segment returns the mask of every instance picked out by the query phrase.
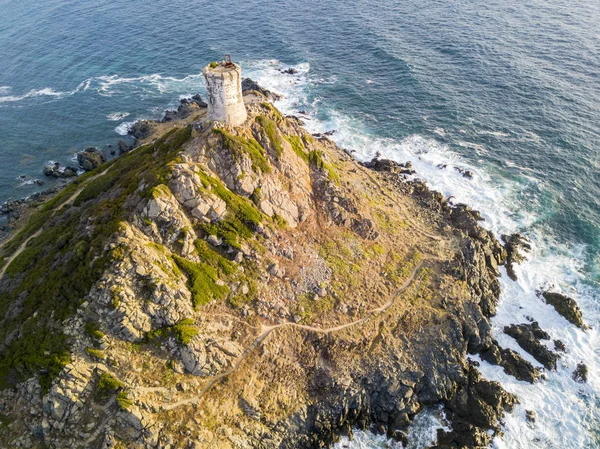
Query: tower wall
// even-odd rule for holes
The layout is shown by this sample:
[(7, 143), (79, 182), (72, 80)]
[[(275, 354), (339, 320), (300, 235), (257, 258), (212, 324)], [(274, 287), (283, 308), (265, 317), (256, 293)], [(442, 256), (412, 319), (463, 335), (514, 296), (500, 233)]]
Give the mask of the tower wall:
[(247, 118), (247, 114), (242, 95), (241, 80), (241, 66), (231, 63), (226, 64), (220, 63), (215, 66), (208, 65), (203, 70), (203, 74), (205, 78), (208, 92), (208, 119), (214, 121), (225, 123), (232, 126), (238, 126), (244, 123)]

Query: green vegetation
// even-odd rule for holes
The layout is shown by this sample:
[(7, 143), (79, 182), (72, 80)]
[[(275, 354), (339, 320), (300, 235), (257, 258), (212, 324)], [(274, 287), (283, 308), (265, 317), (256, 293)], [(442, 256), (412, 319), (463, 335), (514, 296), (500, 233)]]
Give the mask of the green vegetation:
[(262, 102), (261, 104), (264, 108), (268, 109), (270, 113), (274, 115), (278, 123), (280, 121), (284, 118), (283, 117), (279, 111), (271, 104), (268, 102)]
[[(20, 331), (11, 339), (0, 356), (0, 387), (7, 388), (38, 372), (43, 391), (47, 391), (51, 381), (70, 360), (67, 338), (56, 330), (58, 324), (74, 313), (91, 287), (101, 276), (114, 257), (120, 257), (119, 251), (110, 255), (105, 249), (106, 244), (114, 234), (120, 232), (130, 210), (128, 206), (139, 202), (139, 185), (153, 186), (165, 182), (171, 163), (191, 136), (192, 130), (190, 126), (182, 129), (174, 129), (152, 144), (143, 146), (106, 164), (73, 182), (58, 195), (39, 209), (31, 218), (26, 226), (3, 250), (7, 253), (16, 250), (25, 239), (41, 229), (41, 234), (30, 241), (25, 250), (8, 266), (7, 275), (13, 278), (13, 288), (0, 296), (0, 316), (5, 316), (10, 304), (20, 303), (19, 312), (7, 318), (0, 330), (0, 338), (2, 342), (19, 327)], [(67, 201), (83, 185), (83, 189), (71, 207), (62, 207), (57, 214), (53, 212)]]
[(277, 130), (277, 125), (274, 121), (267, 117), (261, 115), (256, 118), (257, 123), (259, 123), (263, 129), (272, 146), (275, 151), (277, 159), (280, 159), (283, 153), (283, 146), (281, 138)]
[(218, 63), (213, 61), (213, 63), (212, 61), (209, 65), (210, 68), (216, 68), (218, 65)]
[(323, 152), (319, 150), (313, 150), (309, 152), (308, 158), (310, 165), (311, 165), (320, 170), (325, 170), (329, 175), (329, 179), (335, 183), (339, 183), (339, 176), (332, 166), (323, 159)]
[(253, 203), (246, 198), (237, 195), (229, 190), (218, 180), (200, 171), (199, 175), (204, 185), (211, 188), (213, 193), (220, 197), (227, 205), (227, 214), (223, 219), (213, 223), (204, 224), (203, 228), (207, 235), (215, 235), (223, 239), (227, 245), (241, 250), (241, 245), (238, 237), (245, 239), (250, 239), (253, 235), (253, 229), (262, 223), (263, 216)]
[(229, 292), (229, 288), (219, 279), (219, 275), (217, 270), (204, 262), (196, 263), (190, 261), (175, 254), (174, 258), (180, 269), (187, 274), (189, 288), (192, 295), (193, 307), (198, 308), (203, 305), (207, 304), (213, 300), (217, 300), (226, 298)]
[(96, 390), (97, 397), (104, 398), (108, 397), (111, 394), (125, 387), (125, 384), (117, 379), (118, 378), (107, 372), (101, 375), (97, 385)]
[(288, 224), (286, 220), (282, 217), (276, 213), (274, 214), (273, 214), (272, 218), (274, 222), (279, 228), (286, 229), (288, 228)]
[(88, 347), (87, 349), (86, 347), (86, 352), (91, 356), (99, 360), (103, 360), (105, 359), (105, 355), (103, 351), (98, 349)]
[(188, 345), (191, 341), (198, 333), (197, 327), (194, 327), (194, 319), (184, 319), (175, 325), (173, 328), (176, 340), (180, 343), (184, 345)]
[(309, 162), (309, 155), (306, 151), (304, 144), (302, 140), (299, 136), (291, 135), (289, 136), (285, 136), (285, 138), (290, 144), (294, 152), (303, 160), (308, 164)]
[(84, 329), (86, 334), (90, 337), (95, 340), (101, 340), (105, 335), (104, 333), (99, 330), (99, 327), (97, 323), (93, 321), (88, 321), (85, 325)]
[(393, 284), (398, 284), (402, 281), (406, 280), (410, 275), (415, 266), (419, 263), (422, 258), (421, 253), (417, 252), (412, 253), (410, 256), (406, 257), (390, 250), (385, 264), (383, 268), (386, 278), (390, 280)]
[(255, 172), (269, 173), (271, 172), (271, 168), (267, 159), (266, 158), (264, 148), (253, 138), (246, 138), (239, 136), (235, 136), (223, 129), (215, 128), (211, 132), (222, 137), (223, 146), (231, 151), (235, 158), (239, 158), (245, 153), (250, 159), (252, 163), (252, 167)]
[[(261, 188), (259, 187), (257, 187), (253, 192), (250, 198), (253, 203), (258, 206), (260, 203), (262, 199)], [(1, 261), (0, 263), (0, 269), (1, 267)]]
[(117, 403), (122, 410), (128, 410), (133, 405), (133, 401), (129, 398), (128, 393), (125, 391), (121, 391), (117, 394), (116, 399)]

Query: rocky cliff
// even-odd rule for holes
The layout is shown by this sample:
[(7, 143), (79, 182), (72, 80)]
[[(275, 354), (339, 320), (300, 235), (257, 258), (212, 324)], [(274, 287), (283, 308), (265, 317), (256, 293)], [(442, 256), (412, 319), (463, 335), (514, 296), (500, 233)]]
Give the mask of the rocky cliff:
[(494, 353), (504, 367), (527, 363), (513, 352), (500, 353), (492, 340), (489, 321), (499, 297), (498, 266), (507, 260), (507, 252), (492, 235), (478, 225), (479, 215), (464, 205), (454, 206), (419, 182), (405, 179), (410, 167), (383, 160), (361, 165), (325, 137), (310, 136), (297, 118), (282, 116), (259, 91), (245, 93), (249, 119), (242, 127), (228, 129), (206, 121), (202, 104), (187, 118), (153, 124), (151, 134), (135, 149), (78, 178), (33, 214), (26, 225), (0, 249), (0, 446), (46, 448), (295, 448), (324, 447), (357, 427), (369, 427), (403, 441), (412, 418), (425, 406), (443, 404), (454, 431), (440, 434), (439, 447), (482, 447), (500, 430), (499, 419), (516, 401), (497, 384), (483, 380), (466, 358), (468, 352)]

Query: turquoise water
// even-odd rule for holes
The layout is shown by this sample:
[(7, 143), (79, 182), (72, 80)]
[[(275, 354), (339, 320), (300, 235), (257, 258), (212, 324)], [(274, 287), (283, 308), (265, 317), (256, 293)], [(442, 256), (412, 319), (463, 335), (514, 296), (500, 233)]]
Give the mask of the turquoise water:
[[(520, 267), (517, 284), (504, 277), (501, 307), (493, 325), (501, 344), (513, 347), (515, 342), (501, 334), (502, 325), (532, 316), (555, 338), (563, 339), (570, 349), (556, 373), (549, 373), (548, 381), (537, 386), (522, 385), (483, 363), (484, 375), (499, 380), (521, 397), (522, 404), (506, 423), (506, 437), (495, 446), (512, 448), (545, 447), (567, 448), (598, 447), (600, 337), (596, 328), (585, 333), (574, 329), (535, 296), (535, 289), (551, 285), (577, 298), (589, 323), (597, 328), (600, 323), (600, 3), (596, 0), (573, 2), (554, 0), (470, 2), (363, 0), (354, 2), (280, 1), (220, 2), (168, 1), (10, 1), (0, 0), (0, 201), (25, 196), (45, 187), (24, 183), (19, 176), (42, 179), (41, 170), (47, 159), (69, 164), (75, 152), (87, 146), (114, 147), (129, 124), (139, 118), (160, 118), (164, 109), (176, 106), (180, 98), (204, 91), (200, 70), (208, 62), (230, 52), (248, 75), (287, 96), (278, 106), (290, 113), (303, 113), (309, 130), (335, 130), (334, 139), (364, 160), (380, 153), (402, 161), (412, 159), (420, 175), (434, 187), (482, 210), (487, 226), (497, 233), (522, 231), (534, 241), (531, 259)], [(580, 359), (590, 366), (590, 383), (582, 386), (571, 381), (570, 373)], [(538, 422), (533, 429), (523, 421), (525, 407), (538, 409)], [(453, 167), (472, 169), (474, 179), (463, 179)], [(293, 66), (300, 71), (294, 76), (281, 74), (279, 70)]]

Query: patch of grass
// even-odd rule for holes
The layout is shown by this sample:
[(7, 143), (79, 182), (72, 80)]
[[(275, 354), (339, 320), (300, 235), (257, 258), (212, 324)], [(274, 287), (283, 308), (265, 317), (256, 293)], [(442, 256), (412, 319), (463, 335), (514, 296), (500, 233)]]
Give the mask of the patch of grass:
[(225, 202), (227, 207), (227, 213), (224, 219), (215, 222), (202, 225), (203, 228), (207, 235), (215, 235), (223, 239), (227, 245), (241, 250), (239, 238), (244, 239), (250, 239), (253, 235), (253, 229), (260, 225), (263, 219), (263, 216), (253, 203), (247, 199), (232, 192), (228, 189), (218, 180), (200, 171), (199, 175), (204, 185), (211, 188), (213, 192)]
[(122, 410), (126, 410), (130, 409), (133, 404), (133, 402), (129, 397), (127, 392), (125, 391), (119, 391), (121, 392), (117, 393), (116, 399), (117, 403)]
[(180, 343), (184, 345), (188, 345), (191, 341), (198, 333), (198, 329), (194, 325), (194, 319), (185, 319), (177, 323), (174, 327), (173, 325), (173, 330), (176, 340)]
[(302, 140), (299, 136), (295, 136), (289, 135), (291, 136), (285, 136), (285, 138), (290, 144), (293, 150), (296, 154), (299, 157), (308, 164), (309, 162), (309, 154), (306, 150), (304, 144)]
[(229, 292), (229, 288), (220, 281), (218, 272), (216, 269), (204, 262), (195, 263), (174, 254), (174, 259), (179, 267), (188, 277), (188, 284), (192, 297), (194, 307), (198, 308), (214, 300), (218, 300), (226, 298)]
[(245, 154), (249, 157), (252, 163), (252, 167), (255, 172), (270, 173), (271, 169), (270, 164), (266, 158), (264, 148), (253, 138), (246, 138), (238, 136), (235, 136), (220, 128), (215, 128), (211, 131), (217, 135), (221, 136), (224, 147), (228, 149), (233, 153), (234, 157), (238, 158)]
[(282, 114), (271, 104), (268, 102), (262, 102), (261, 105), (265, 108), (275, 117), (278, 122), (282, 120), (283, 118)]
[(323, 170), (327, 172), (330, 180), (336, 183), (339, 183), (339, 176), (333, 167), (323, 159), (323, 152), (319, 150), (313, 150), (309, 152), (308, 158), (309, 164), (318, 169)]
[(99, 380), (96, 386), (95, 399), (100, 401), (105, 400), (122, 389), (125, 388), (125, 384), (117, 379), (116, 377), (111, 374), (107, 372), (101, 375)]
[(277, 125), (274, 121), (267, 117), (261, 115), (256, 117), (256, 121), (260, 124), (264, 131), (269, 141), (275, 152), (277, 159), (280, 159), (283, 153), (283, 147), (282, 140), (279, 134), (277, 129)]
[(218, 65), (218, 63), (213, 61), (213, 63), (212, 61), (209, 65), (210, 68), (216, 68)]
[(104, 351), (94, 348), (88, 347), (87, 349), (86, 347), (86, 352), (91, 356), (99, 360), (104, 360), (106, 356), (105, 355)]
[(273, 221), (279, 228), (286, 229), (288, 228), (288, 222), (282, 217), (276, 213), (272, 216)]
[(99, 330), (99, 326), (96, 322), (92, 321), (88, 321), (85, 325), (84, 329), (86, 334), (90, 337), (95, 340), (101, 340), (105, 335), (104, 333)]
[[(259, 205), (262, 199), (261, 188), (259, 187), (257, 187), (253, 192), (251, 196), (250, 197), (251, 201), (257, 206)], [(0, 261), (0, 269), (2, 265)]]

